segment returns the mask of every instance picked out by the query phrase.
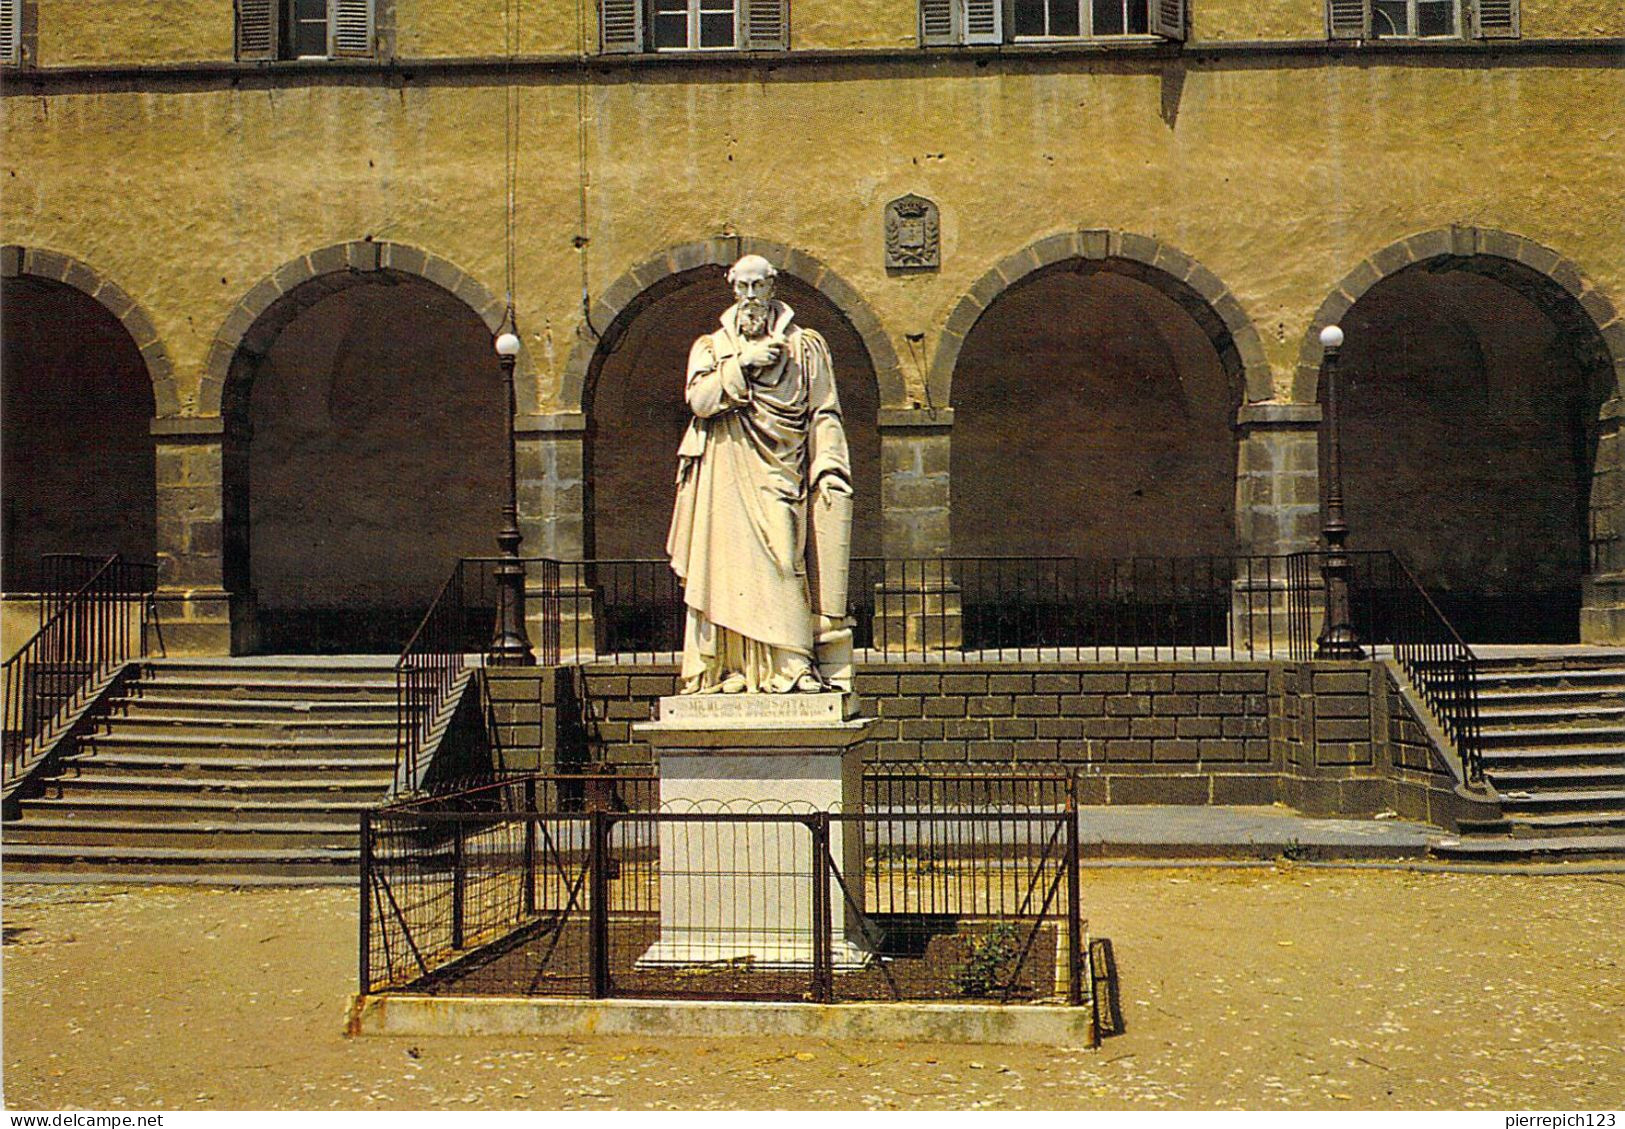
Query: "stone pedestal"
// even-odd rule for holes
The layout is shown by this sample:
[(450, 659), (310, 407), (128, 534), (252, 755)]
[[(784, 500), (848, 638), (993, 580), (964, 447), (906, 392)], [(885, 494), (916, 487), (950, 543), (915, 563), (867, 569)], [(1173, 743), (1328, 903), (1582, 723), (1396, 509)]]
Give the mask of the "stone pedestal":
[[(662, 813), (809, 815), (820, 812), (859, 810), (862, 746), (872, 722), (857, 717), (857, 697), (848, 693), (672, 696), (660, 699), (657, 720), (632, 727), (637, 736), (648, 741), (658, 756)], [(816, 872), (814, 821), (662, 821), (659, 831), (661, 936), (638, 963), (645, 965), (692, 965), (734, 961), (761, 967), (810, 967), (814, 960)], [(829, 855), (846, 881), (846, 894), (831, 874), (826, 902), (835, 967), (858, 965), (867, 960), (846, 896), (863, 897), (861, 838), (837, 821), (829, 822)]]

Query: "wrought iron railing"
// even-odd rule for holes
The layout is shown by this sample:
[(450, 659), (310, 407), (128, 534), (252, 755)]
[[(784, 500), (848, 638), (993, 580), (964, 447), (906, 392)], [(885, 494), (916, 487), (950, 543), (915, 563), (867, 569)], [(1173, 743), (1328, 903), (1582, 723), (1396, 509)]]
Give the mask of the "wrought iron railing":
[(8, 788), (23, 777), (62, 731), (69, 718), (124, 664), (147, 654), (149, 628), (155, 624), (153, 597), (157, 574), (154, 564), (125, 561), (116, 554), (98, 559), (66, 554), (45, 557), (42, 572), (49, 585), (41, 594), (41, 622), (38, 631), (4, 662), (3, 754), (0, 758), (0, 786)]
[[(397, 691), (396, 782), (399, 789), (414, 791), (429, 770), (423, 755), (440, 725), (445, 722), (454, 689), (471, 664), (484, 661), (494, 637), (498, 607), (497, 570), (505, 558), (485, 557), (459, 560), (401, 652), (395, 668)], [(534, 615), (531, 622), (541, 628), (531, 640), (536, 661), (547, 666), (559, 662), (558, 562), (540, 558), (523, 559)]]
[[(547, 778), (506, 784), (511, 811), (447, 810), (445, 803), (392, 807), (363, 817), (360, 980), (362, 992), (612, 997), (690, 997), (793, 1000), (962, 999), (1080, 1004), (1085, 1002), (1077, 810), (823, 812), (782, 810), (701, 811), (531, 808), (556, 793)], [(991, 853), (997, 827), (1026, 846)]]
[[(1099, 561), (1079, 558), (955, 557), (908, 559), (854, 558), (848, 587), (855, 646), (873, 660), (934, 661), (947, 657), (1015, 661), (1160, 660), (1286, 657), (1291, 643), (1286, 557), (1233, 556)], [(682, 588), (666, 560), (630, 559), (562, 563), (559, 601), (561, 651), (565, 656), (623, 663), (663, 662), (681, 650), (685, 616)]]
[[(1482, 781), (1482, 742), (1477, 693), (1477, 657), (1399, 556), (1391, 551), (1350, 552), (1350, 618), (1357, 638), (1376, 653), (1390, 653), (1456, 748), (1466, 780)], [(1313, 655), (1315, 620), (1323, 608), (1309, 597), (1317, 592), (1324, 553), (1316, 551), (1294, 555), (1292, 563), (1295, 632), (1308, 654)]]

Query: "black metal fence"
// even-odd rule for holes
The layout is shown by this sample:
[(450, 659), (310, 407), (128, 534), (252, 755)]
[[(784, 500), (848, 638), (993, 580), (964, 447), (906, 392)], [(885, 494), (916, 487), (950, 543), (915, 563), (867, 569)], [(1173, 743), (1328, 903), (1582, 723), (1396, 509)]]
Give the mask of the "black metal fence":
[[(1482, 742), (1477, 693), (1477, 656), (1399, 557), (1391, 551), (1350, 552), (1350, 617), (1357, 637), (1365, 646), (1390, 652), (1456, 747), (1468, 780), (1482, 780)], [(1294, 648), (1305, 657), (1313, 655), (1313, 618), (1321, 608), (1307, 597), (1318, 588), (1324, 552), (1300, 553), (1291, 558), (1291, 590), (1305, 595), (1294, 600), (1295, 632), (1304, 640)]]
[[(422, 757), (439, 727), (447, 724), (454, 690), (474, 662), (484, 660), (494, 639), (498, 601), (496, 575), (503, 558), (465, 558), (458, 562), (406, 644), (396, 663), (397, 711), (396, 744), (396, 784), (412, 791), (424, 780), (428, 767)], [(523, 559), (541, 631), (531, 642), (539, 664), (550, 665), (559, 662), (557, 597), (560, 565), (543, 557)]]
[(449, 810), (442, 804), (405, 805), (369, 813), (363, 820), (360, 979), (362, 992), (807, 1000), (966, 999), (1080, 1004), (1085, 1000), (1076, 809), (922, 811), (907, 803), (860, 813), (778, 810), (640, 811), (643, 783), (569, 810), (542, 808), (594, 778), (539, 779), (501, 784), (506, 811)]
[(125, 561), (116, 554), (99, 559), (64, 553), (43, 558), (41, 574), (50, 585), (41, 595), (40, 628), (3, 666), (3, 753), (0, 757), (0, 786), (8, 787), (23, 776), (63, 731), (67, 721), (124, 663), (147, 654), (149, 628), (155, 628), (153, 597), (157, 573), (154, 564)]

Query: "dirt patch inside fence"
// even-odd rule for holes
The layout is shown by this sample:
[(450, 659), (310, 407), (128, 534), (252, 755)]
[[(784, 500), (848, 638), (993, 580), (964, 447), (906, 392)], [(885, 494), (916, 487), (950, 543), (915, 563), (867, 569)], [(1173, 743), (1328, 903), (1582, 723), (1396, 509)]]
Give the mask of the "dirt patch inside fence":
[(1085, 871), (1084, 902), (1093, 934), (1113, 940), (1125, 1030), (1095, 1050), (763, 1039), (347, 1038), (342, 1035), (357, 965), (356, 896), (352, 891), (5, 886), (4, 1097), (9, 1109), (838, 1108), (1618, 1108), (1625, 1100), (1625, 1055), (1617, 1031), (1625, 1006), (1625, 957), (1618, 931), (1625, 914), (1625, 875), (1534, 877), (1281, 868), (1258, 869), (1113, 869)]

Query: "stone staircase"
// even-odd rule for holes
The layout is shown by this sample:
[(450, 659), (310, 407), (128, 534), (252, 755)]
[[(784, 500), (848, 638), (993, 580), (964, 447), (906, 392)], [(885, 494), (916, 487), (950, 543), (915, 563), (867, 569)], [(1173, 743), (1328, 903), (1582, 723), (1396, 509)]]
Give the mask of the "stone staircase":
[(395, 755), (395, 680), (390, 657), (157, 660), (146, 662), (111, 705), (109, 714), (46, 784), (43, 796), (20, 801), (18, 818), (5, 822), (3, 844), (5, 877), (27, 880), (53, 875), (116, 880), (353, 882), (359, 866), (359, 813), (383, 801), (392, 783)]
[(1625, 858), (1625, 651), (1590, 648), (1553, 648), (1540, 652), (1481, 655), (1478, 678), (1486, 776), (1502, 798), (1502, 819), (1462, 823), (1460, 841), (1447, 840), (1433, 849), (1441, 857), (1490, 861), (1582, 861)]

